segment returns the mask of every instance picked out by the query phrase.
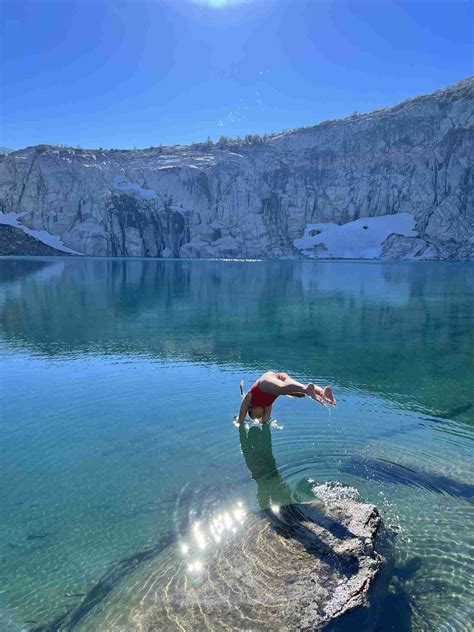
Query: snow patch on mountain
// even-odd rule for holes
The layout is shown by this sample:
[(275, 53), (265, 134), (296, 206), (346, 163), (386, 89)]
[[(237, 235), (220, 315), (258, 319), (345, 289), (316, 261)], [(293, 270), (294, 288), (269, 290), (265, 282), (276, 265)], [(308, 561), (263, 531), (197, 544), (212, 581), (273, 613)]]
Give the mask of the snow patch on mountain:
[(409, 213), (399, 213), (373, 217), (365, 217), (340, 225), (330, 223), (308, 224), (305, 229), (303, 237), (294, 240), (294, 245), (304, 255), (310, 258), (376, 259), (382, 254), (382, 245), (389, 235), (396, 234), (415, 238), (418, 234), (415, 228), (415, 217)]
[(13, 212), (7, 213), (0, 212), (0, 224), (9, 225), (20, 229), (25, 233), (47, 245), (56, 249), (71, 254), (80, 255), (84, 254), (67, 247), (60, 238), (60, 237), (43, 230), (43, 231), (31, 229), (23, 224), (19, 220), (27, 213), (17, 213)]
[(130, 181), (123, 176), (114, 176), (114, 188), (121, 192), (133, 192), (146, 199), (157, 199), (157, 195), (155, 191), (148, 189), (142, 187), (136, 183)]

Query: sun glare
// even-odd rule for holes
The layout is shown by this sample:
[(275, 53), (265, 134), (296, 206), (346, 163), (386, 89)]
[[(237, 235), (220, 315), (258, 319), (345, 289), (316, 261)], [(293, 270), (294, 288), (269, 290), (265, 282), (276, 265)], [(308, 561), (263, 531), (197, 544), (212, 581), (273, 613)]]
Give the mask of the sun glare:
[(245, 2), (249, 2), (249, 0), (191, 0), (194, 4), (198, 4), (202, 6), (206, 6), (212, 8), (218, 9), (233, 6), (240, 4), (244, 4)]

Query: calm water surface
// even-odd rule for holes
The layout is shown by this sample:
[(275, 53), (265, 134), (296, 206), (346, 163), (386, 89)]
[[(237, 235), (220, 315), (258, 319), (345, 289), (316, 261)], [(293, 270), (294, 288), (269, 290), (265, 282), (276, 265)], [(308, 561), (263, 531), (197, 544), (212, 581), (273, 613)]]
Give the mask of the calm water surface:
[[(72, 610), (66, 630), (111, 629), (127, 609), (136, 608), (150, 565), (159, 564), (159, 552), (182, 533), (189, 520), (202, 519), (240, 503), (249, 510), (308, 497), (319, 481), (336, 480), (357, 488), (362, 499), (376, 503), (396, 535), (396, 570), (380, 630), (470, 630), (474, 611), (472, 606), (474, 481), (472, 451), (474, 412), (474, 265), (461, 263), (231, 262), (24, 258), (0, 260), (1, 441), (0, 446), (0, 556), (3, 576), (0, 591), (0, 630), (8, 632), (49, 624)], [(266, 434), (255, 428), (250, 446), (231, 422), (239, 406), (239, 380), (249, 385), (261, 371), (282, 369), (301, 379), (333, 384), (339, 405), (332, 413), (308, 400), (279, 399), (273, 410), (279, 425)], [(271, 460), (274, 476), (260, 476)]]

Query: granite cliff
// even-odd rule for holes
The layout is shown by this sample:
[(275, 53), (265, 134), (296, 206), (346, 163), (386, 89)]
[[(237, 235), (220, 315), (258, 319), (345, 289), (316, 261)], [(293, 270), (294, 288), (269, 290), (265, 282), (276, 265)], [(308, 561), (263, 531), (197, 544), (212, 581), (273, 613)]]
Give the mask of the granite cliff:
[[(45, 145), (30, 147), (0, 157), (0, 223), (26, 227), (29, 235), (61, 249), (98, 256), (257, 258), (305, 257), (316, 258), (474, 259), (474, 77), (432, 94), (411, 99), (394, 107), (263, 138), (250, 137), (245, 141), (229, 141), (188, 146), (154, 147), (143, 150), (85, 150)], [(43, 238), (49, 234), (55, 243)]]

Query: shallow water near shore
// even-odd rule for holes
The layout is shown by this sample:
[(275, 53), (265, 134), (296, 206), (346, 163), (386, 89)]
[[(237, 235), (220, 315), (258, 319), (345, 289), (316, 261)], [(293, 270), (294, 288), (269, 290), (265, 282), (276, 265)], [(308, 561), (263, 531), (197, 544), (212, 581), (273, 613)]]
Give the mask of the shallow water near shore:
[[(396, 535), (396, 571), (379, 630), (469, 630), (474, 612), (472, 604), (474, 566), (472, 552), (474, 484), (473, 463), (474, 387), (474, 266), (468, 263), (256, 262), (0, 258), (1, 441), (0, 446), (0, 553), (3, 577), (0, 592), (0, 630), (27, 630), (59, 620), (67, 610), (75, 613), (65, 629), (110, 629), (135, 606), (150, 569), (166, 545), (181, 538), (190, 522), (207, 519), (240, 503), (247, 512), (291, 499), (310, 499), (313, 487), (326, 480), (356, 487), (362, 499), (376, 504)], [(280, 398), (274, 407), (275, 425), (261, 450), (275, 460), (276, 476), (262, 485), (258, 468), (242, 452), (239, 432), (232, 423), (240, 402), (238, 382), (243, 378), (247, 387), (264, 370), (283, 370), (302, 380), (332, 385), (339, 404), (331, 411), (310, 401)]]

